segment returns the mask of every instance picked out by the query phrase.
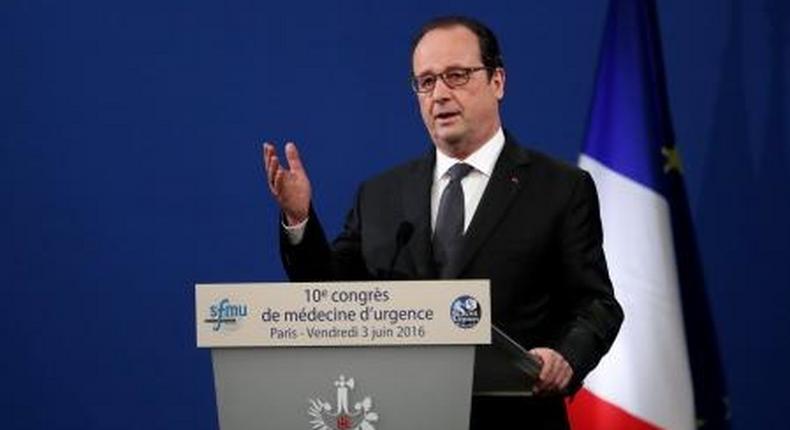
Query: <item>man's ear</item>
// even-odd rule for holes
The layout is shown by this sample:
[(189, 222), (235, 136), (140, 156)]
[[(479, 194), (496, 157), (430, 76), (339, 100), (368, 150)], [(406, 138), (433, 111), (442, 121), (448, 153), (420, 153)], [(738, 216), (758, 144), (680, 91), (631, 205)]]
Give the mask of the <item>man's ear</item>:
[(506, 75), (504, 68), (499, 67), (494, 70), (491, 79), (491, 83), (494, 87), (495, 95), (499, 101), (503, 100), (505, 87)]

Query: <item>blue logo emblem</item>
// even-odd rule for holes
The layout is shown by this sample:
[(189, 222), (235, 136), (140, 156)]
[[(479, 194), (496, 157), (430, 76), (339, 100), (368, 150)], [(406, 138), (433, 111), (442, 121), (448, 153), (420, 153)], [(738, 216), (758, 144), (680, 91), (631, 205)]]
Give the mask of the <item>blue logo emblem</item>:
[(468, 295), (464, 295), (457, 298), (451, 303), (450, 314), (452, 320), (458, 327), (466, 329), (471, 328), (477, 325), (481, 318), (482, 311), (480, 306), (476, 299)]
[(212, 324), (213, 331), (218, 331), (227, 325), (228, 328), (236, 326), (240, 323), (243, 318), (247, 316), (247, 306), (243, 304), (232, 304), (229, 299), (226, 298), (209, 307), (209, 318), (205, 319), (204, 322)]

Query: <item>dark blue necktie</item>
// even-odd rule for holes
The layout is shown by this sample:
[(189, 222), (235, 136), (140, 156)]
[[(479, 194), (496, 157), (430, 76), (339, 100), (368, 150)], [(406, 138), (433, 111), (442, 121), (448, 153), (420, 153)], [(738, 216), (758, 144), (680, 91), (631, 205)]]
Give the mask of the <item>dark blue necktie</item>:
[(436, 219), (433, 241), (433, 254), (439, 278), (446, 278), (450, 262), (458, 255), (463, 235), (464, 217), (464, 195), (461, 180), (472, 170), (472, 166), (464, 163), (457, 163), (448, 170), (450, 181), (442, 193)]

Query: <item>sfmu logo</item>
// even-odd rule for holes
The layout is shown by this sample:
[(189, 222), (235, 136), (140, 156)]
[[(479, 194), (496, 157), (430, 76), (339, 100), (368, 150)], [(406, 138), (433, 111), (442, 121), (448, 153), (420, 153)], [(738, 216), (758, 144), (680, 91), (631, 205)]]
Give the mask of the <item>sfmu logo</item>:
[(212, 324), (212, 331), (218, 331), (226, 325), (232, 327), (238, 325), (243, 318), (247, 316), (247, 306), (243, 304), (232, 304), (228, 298), (225, 298), (214, 304), (209, 307), (209, 318), (205, 319), (204, 322)]

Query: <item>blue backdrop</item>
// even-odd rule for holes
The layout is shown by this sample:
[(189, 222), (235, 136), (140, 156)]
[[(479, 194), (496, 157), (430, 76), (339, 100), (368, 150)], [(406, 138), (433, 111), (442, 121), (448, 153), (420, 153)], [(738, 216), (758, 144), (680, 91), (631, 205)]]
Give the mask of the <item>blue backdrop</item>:
[[(72, 1), (5, 0), (0, 7), (0, 277), (4, 322), (0, 327), (1, 428), (13, 429), (214, 429), (217, 425), (208, 352), (195, 349), (193, 291), (194, 282), (283, 280), (284, 276), (276, 253), (276, 209), (267, 194), (260, 164), (260, 143), (265, 139), (298, 142), (315, 188), (315, 203), (328, 230), (336, 233), (359, 180), (419, 153), (430, 147), (408, 84), (411, 34), (427, 17), (460, 12), (482, 18), (500, 35), (508, 74), (503, 121), (522, 141), (565, 160), (576, 161), (585, 127), (606, 5), (605, 1), (452, 2), (448, 1), (344, 2)], [(659, 4), (672, 114), (681, 150), (730, 392), (735, 429), (784, 427), (790, 354), (788, 300), (790, 281), (790, 151), (788, 101), (790, 2), (780, 0), (666, 0)]]

